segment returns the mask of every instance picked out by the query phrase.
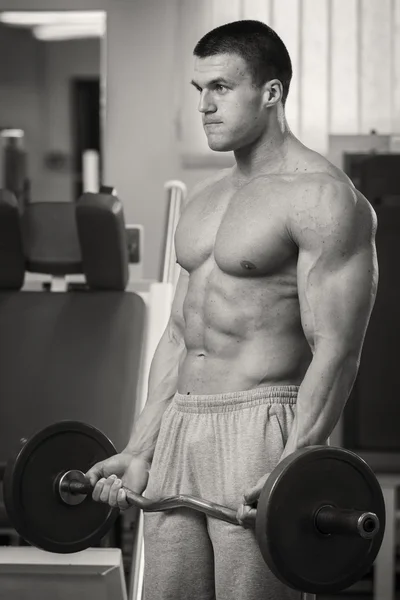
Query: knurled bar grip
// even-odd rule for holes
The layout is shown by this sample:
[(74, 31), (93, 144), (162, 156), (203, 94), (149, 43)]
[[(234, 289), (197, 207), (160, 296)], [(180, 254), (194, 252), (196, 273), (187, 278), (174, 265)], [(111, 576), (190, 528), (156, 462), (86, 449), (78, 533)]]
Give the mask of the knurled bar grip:
[[(193, 509), (213, 517), (238, 525), (239, 523), (236, 517), (236, 512), (230, 508), (199, 498), (188, 495), (179, 495), (168, 497), (155, 501), (149, 499), (126, 488), (122, 488), (125, 492), (129, 504), (134, 505), (146, 512), (156, 512), (185, 507)], [(91, 494), (93, 491), (93, 487), (88, 479), (85, 483), (73, 480), (61, 485), (65, 490), (72, 494)]]
[[(326, 505), (319, 508), (314, 515), (315, 527), (324, 535), (339, 534), (357, 535), (366, 539), (371, 539), (378, 533), (380, 524), (377, 515), (372, 512), (338, 508), (333, 506)], [(184, 507), (193, 509), (218, 519), (234, 524), (239, 525), (235, 511), (229, 508), (207, 500), (187, 495), (177, 495), (154, 501), (149, 499), (126, 488), (122, 488), (125, 492), (129, 504), (134, 505), (146, 512), (154, 512), (163, 511)], [(92, 493), (93, 487), (86, 477), (85, 481), (71, 480), (59, 484), (62, 490), (74, 495), (83, 494), (87, 495)], [(249, 516), (255, 523), (255, 517)]]

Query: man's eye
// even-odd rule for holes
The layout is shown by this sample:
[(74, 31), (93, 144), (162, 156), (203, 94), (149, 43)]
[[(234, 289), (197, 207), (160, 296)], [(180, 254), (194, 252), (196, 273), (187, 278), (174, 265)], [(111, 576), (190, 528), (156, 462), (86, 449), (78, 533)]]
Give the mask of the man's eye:
[(227, 89), (226, 87), (220, 84), (217, 84), (215, 90), (216, 88), (216, 91), (220, 93), (224, 93)]

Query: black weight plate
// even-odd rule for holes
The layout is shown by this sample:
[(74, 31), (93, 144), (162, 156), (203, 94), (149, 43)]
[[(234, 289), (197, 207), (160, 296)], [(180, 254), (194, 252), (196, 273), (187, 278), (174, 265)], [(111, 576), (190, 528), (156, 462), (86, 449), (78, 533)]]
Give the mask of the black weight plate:
[(42, 430), (30, 438), (7, 464), (4, 480), (4, 497), (7, 513), (13, 525), (20, 535), (29, 543), (50, 552), (65, 553), (77, 552), (98, 543), (112, 525), (120, 512), (103, 503), (96, 503), (89, 494), (81, 504), (71, 506), (62, 501), (56, 488), (57, 478), (66, 471), (73, 469), (79, 470), (84, 473), (96, 463), (115, 454), (116, 450), (111, 441), (99, 430), (86, 424), (74, 421), (61, 421)]
[[(288, 586), (302, 592), (313, 593), (336, 593), (355, 583), (368, 571), (376, 557), (382, 542), (385, 526), (385, 506), (381, 488), (370, 467), (358, 456), (352, 452), (339, 448), (323, 446), (314, 446), (297, 451), (282, 461), (272, 473), (265, 485), (258, 502), (256, 524), (256, 534), (262, 555), (273, 573)], [(367, 540), (355, 535), (342, 534), (322, 535), (314, 525), (314, 516), (320, 507), (328, 504), (338, 507), (377, 513), (381, 528), (372, 540)]]

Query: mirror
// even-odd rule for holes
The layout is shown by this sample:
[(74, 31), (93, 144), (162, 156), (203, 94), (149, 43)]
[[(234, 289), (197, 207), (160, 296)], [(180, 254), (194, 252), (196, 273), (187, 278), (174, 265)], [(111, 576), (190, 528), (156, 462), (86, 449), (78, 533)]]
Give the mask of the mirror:
[(101, 61), (102, 43), (105, 38), (106, 16), (104, 11), (61, 11), (53, 13), (40, 11), (30, 12), (0, 12), (0, 51), (3, 58), (0, 64), (0, 92), (2, 99), (0, 106), (0, 185), (13, 190), (21, 204), (29, 202), (75, 202), (83, 191), (98, 191), (101, 180), (102, 153), (101, 148)]

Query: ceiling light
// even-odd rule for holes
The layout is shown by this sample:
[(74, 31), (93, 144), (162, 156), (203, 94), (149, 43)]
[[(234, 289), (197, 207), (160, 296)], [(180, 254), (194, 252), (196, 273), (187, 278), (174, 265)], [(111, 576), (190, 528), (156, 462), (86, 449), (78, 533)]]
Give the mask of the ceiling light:
[(23, 11), (13, 12), (7, 11), (0, 13), (0, 22), (9, 25), (32, 27), (38, 25), (47, 25), (58, 24), (62, 25), (83, 24), (100, 24), (105, 23), (105, 11), (59, 11), (55, 12), (41, 11), (29, 12), (31, 11)]
[(102, 37), (105, 33), (105, 26), (102, 24), (81, 24), (79, 25), (45, 25), (35, 26), (33, 29), (33, 34), (37, 40), (48, 41), (64, 40), (82, 38), (97, 38)]
[(20, 129), (10, 129), (4, 128), (6, 129), (2, 129), (0, 133), (0, 137), (9, 138), (20, 138), (24, 137), (24, 131)]

